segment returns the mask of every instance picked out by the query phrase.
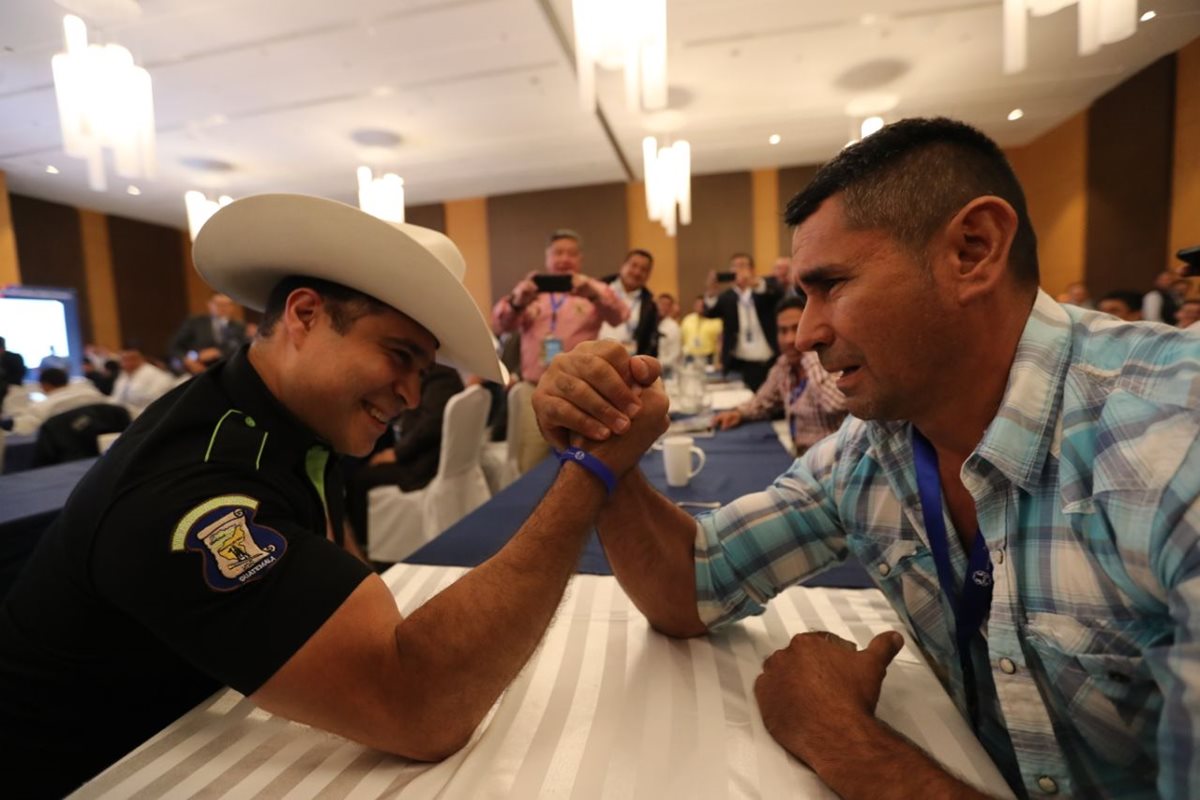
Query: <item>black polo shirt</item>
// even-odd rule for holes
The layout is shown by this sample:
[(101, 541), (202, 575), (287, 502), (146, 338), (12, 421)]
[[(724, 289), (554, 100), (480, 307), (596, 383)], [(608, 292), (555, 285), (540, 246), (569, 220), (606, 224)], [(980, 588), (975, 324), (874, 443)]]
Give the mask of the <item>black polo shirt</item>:
[(218, 365), (155, 402), (81, 480), (0, 608), (0, 765), (0, 792), (14, 797), (61, 795), (105, 768), (225, 684), (247, 695), (255, 691), (296, 652), (370, 572), (368, 568), (327, 539), (326, 487), (335, 520), (339, 516), (337, 467), (328, 447), (291, 416), (265, 387), (243, 349), (228, 362)]

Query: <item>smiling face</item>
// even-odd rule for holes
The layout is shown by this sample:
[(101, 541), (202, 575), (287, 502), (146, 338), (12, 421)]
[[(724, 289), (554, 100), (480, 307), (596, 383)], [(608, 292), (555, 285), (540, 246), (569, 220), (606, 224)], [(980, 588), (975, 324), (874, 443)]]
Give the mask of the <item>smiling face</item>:
[(795, 348), (815, 351), (828, 372), (843, 371), (836, 385), (846, 396), (848, 411), (861, 419), (913, 419), (948, 391), (953, 391), (953, 370), (945, 370), (948, 354), (960, 344), (956, 330), (957, 308), (945, 298), (935, 274), (906, 249), (880, 230), (850, 230), (846, 225), (840, 197), (834, 195), (797, 228), (793, 236), (793, 262), (797, 283), (808, 299), (795, 338)]
[(627, 292), (637, 291), (645, 287), (652, 270), (652, 266), (650, 260), (640, 253), (631, 253), (620, 268), (619, 275), (622, 284)]
[(554, 240), (546, 249), (545, 266), (547, 272), (557, 274), (573, 274), (580, 271), (582, 262), (582, 253), (578, 241), (568, 237), (562, 237)]
[(359, 317), (341, 334), (334, 327), (324, 303), (314, 293), (315, 301), (308, 299), (303, 307), (297, 307), (297, 323), (288, 320), (296, 355), (284, 383), (281, 399), (292, 413), (340, 453), (365, 457), (398, 414), (419, 404), (422, 378), (432, 364), (438, 342), (426, 329), (408, 317), (392, 309)]

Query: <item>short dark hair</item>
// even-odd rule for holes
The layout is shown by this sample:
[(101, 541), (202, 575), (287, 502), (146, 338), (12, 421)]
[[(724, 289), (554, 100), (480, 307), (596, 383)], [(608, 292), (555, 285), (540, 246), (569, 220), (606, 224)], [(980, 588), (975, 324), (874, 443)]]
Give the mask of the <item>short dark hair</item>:
[(657, 295), (657, 299), (661, 299), (666, 298), (674, 302), (675, 298), (671, 293), (663, 292)]
[(1000, 148), (982, 132), (961, 122), (941, 117), (905, 119), (887, 126), (863, 140), (842, 150), (836, 157), (822, 166), (809, 184), (789, 201), (784, 215), (787, 225), (800, 226), (830, 197), (841, 192), (847, 222), (856, 229), (882, 229), (915, 253), (923, 253), (933, 235), (958, 211), (977, 196), (993, 195), (1004, 199), (1016, 212), (1018, 225), (1009, 256), (1014, 275), (1022, 285), (1033, 286), (1038, 284), (1037, 243), (1020, 183)]
[(548, 248), (557, 241), (563, 239), (570, 239), (575, 241), (578, 246), (582, 249), (582, 237), (575, 231), (568, 228), (560, 228), (552, 231), (547, 238), (546, 247)]
[(39, 375), (39, 382), (48, 386), (59, 388), (66, 386), (68, 382), (68, 375), (63, 369), (56, 367), (47, 367), (40, 370)]
[(1131, 311), (1140, 313), (1142, 309), (1143, 297), (1141, 293), (1131, 290), (1115, 290), (1108, 293), (1101, 298), (1099, 302), (1103, 302), (1109, 300), (1115, 300), (1121, 302)]
[(729, 261), (731, 263), (740, 258), (745, 258), (753, 269), (755, 262), (753, 256), (745, 252), (735, 252), (730, 256)]
[(625, 258), (626, 263), (633, 255), (640, 255), (647, 259), (651, 267), (654, 265), (654, 256), (648, 251), (641, 248), (634, 248), (628, 252)]
[(795, 295), (786, 295), (778, 301), (775, 307), (775, 314), (777, 316), (787, 310), (795, 308), (803, 310), (806, 305), (806, 296), (801, 294)]
[(269, 295), (258, 330), (258, 335), (264, 337), (271, 335), (275, 325), (282, 317), (288, 296), (294, 291), (301, 288), (311, 289), (321, 296), (331, 319), (332, 326), (337, 333), (345, 334), (356, 320), (368, 315), (383, 313), (389, 310), (390, 306), (362, 292), (331, 281), (299, 275), (285, 278), (277, 283)]

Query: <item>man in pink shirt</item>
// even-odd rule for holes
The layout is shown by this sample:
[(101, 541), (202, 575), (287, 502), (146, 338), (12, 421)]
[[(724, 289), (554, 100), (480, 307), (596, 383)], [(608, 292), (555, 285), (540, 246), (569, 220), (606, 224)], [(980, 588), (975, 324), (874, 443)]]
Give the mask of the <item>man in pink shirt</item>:
[[(492, 312), (492, 327), (495, 334), (519, 332), (521, 349), (520, 373), (523, 380), (536, 383), (546, 370), (551, 359), (560, 352), (568, 352), (581, 342), (597, 339), (602, 323), (618, 326), (628, 318), (629, 308), (614, 292), (611, 287), (596, 279), (580, 274), (583, 257), (579, 234), (567, 229), (558, 229), (550, 235), (545, 253), (545, 274), (571, 276), (570, 292), (540, 292), (533, 279), (536, 273), (531, 272), (515, 286), (511, 293), (497, 302)], [(523, 415), (521, 452), (518, 458), (519, 468), (524, 472), (548, 453), (548, 446), (542, 441), (530, 408), (518, 410)]]

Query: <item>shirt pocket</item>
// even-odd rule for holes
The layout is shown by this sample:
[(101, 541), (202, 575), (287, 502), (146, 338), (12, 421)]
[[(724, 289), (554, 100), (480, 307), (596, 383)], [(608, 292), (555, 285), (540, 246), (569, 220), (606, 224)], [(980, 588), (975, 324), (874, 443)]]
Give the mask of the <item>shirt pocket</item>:
[(1103, 760), (1126, 769), (1152, 776), (1155, 770), (1153, 756), (1157, 724), (1162, 708), (1162, 695), (1141, 653), (1131, 625), (1090, 626), (1065, 615), (1047, 613), (1030, 614), (1025, 639), (1041, 663), (1044, 676), (1043, 694), (1049, 694), (1056, 709), (1059, 726), (1068, 730)]

